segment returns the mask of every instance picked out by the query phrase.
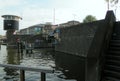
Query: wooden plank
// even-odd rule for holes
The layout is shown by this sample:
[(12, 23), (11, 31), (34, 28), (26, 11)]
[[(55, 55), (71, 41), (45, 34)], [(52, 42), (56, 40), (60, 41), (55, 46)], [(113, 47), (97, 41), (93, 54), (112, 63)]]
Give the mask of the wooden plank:
[(0, 64), (0, 67), (6, 67), (14, 69), (24, 70), (29, 71), (41, 72), (46, 73), (53, 73), (55, 71), (51, 68), (42, 68), (30, 67), (26, 67), (19, 65), (6, 64)]

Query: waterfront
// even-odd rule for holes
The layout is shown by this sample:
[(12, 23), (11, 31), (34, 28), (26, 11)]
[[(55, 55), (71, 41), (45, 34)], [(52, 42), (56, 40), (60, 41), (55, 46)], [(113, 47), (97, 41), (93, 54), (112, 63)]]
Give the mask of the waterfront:
[[(54, 51), (51, 49), (50, 48), (46, 49), (35, 50), (34, 49), (33, 54), (27, 54), (26, 55), (25, 50), (23, 54), (19, 54), (18, 55), (17, 50), (13, 49), (7, 49), (5, 45), (3, 45), (1, 46), (0, 55), (0, 64), (12, 64), (25, 66), (32, 67), (36, 67), (49, 68), (53, 68), (54, 70), (55, 64)], [(19, 71), (14, 69), (15, 70), (11, 69), (5, 68), (0, 67), (0, 81), (19, 81)], [(62, 72), (58, 70), (59, 71), (55, 71), (55, 73), (48, 73), (47, 76), (46, 81), (77, 81), (75, 80), (67, 80), (63, 79), (64, 77), (65, 79), (65, 77)], [(40, 74), (41, 73), (37, 72), (26, 71), (26, 78), (25, 76), (26, 81), (40, 81)], [(62, 78), (58, 78), (61, 77), (62, 77)]]

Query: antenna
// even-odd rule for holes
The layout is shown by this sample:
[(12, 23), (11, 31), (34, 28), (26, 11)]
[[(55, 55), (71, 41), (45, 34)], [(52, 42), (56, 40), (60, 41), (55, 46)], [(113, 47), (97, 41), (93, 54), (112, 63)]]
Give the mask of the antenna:
[(54, 13), (53, 18), (53, 22), (55, 25), (55, 9), (54, 7), (54, 11), (53, 15)]

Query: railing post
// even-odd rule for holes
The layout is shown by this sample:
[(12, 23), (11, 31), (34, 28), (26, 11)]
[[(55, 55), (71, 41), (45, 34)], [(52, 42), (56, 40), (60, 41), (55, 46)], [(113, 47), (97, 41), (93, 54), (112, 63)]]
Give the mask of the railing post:
[(25, 71), (24, 70), (20, 70), (20, 81), (25, 81)]
[(41, 73), (41, 81), (46, 81), (46, 74), (42, 72)]

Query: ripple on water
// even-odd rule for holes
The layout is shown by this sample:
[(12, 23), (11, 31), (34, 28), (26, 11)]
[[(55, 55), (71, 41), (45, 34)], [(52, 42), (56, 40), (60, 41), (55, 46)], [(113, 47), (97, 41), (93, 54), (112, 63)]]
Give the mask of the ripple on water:
[[(1, 63), (5, 64), (3, 63), (19, 64), (23, 66), (42, 68), (50, 68), (55, 67), (55, 63), (54, 59), (50, 53), (50, 50), (45, 49), (37, 50), (34, 51), (34, 54), (27, 54), (27, 55), (25, 54), (21, 57), (23, 58), (18, 58), (18, 56), (16, 52), (17, 51), (6, 49), (6, 46), (1, 46), (0, 55), (0, 63)], [(47, 76), (46, 81), (77, 81), (75, 80), (66, 80), (63, 78), (61, 78), (57, 77), (63, 74), (61, 71), (55, 71), (55, 73), (51, 74), (52, 73), (47, 73), (46, 76), (46, 78)], [(6, 71), (5, 73), (4, 68), (0, 68), (0, 81), (19, 81), (19, 75), (17, 76), (13, 76), (15, 77), (7, 75), (6, 76)], [(27, 71), (25, 72), (26, 76), (26, 81), (40, 81), (40, 74), (39, 72), (35, 72)], [(20, 72), (18, 71), (17, 71), (18, 73)], [(61, 76), (64, 77), (66, 76)], [(5, 79), (6, 78), (8, 79)]]

